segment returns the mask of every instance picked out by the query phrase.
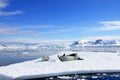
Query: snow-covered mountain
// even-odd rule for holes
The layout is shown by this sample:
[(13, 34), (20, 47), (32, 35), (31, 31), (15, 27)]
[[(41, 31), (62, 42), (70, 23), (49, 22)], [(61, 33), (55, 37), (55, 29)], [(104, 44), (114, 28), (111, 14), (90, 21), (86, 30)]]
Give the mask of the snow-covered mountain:
[(106, 40), (99, 39), (95, 40), (80, 40), (73, 42), (72, 46), (73, 45), (120, 45), (120, 40)]
[(75, 50), (88, 51), (103, 51), (101, 52), (106, 51), (104, 52), (109, 51), (120, 51), (120, 40), (108, 39), (110, 40), (99, 39), (91, 40), (84, 39), (76, 41), (75, 41), (70, 45), (71, 49), (71, 50)]

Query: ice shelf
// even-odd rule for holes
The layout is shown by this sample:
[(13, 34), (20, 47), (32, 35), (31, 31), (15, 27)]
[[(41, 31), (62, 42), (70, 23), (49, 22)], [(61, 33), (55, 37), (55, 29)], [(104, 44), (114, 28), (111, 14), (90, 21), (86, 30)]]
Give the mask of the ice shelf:
[[(4, 66), (0, 67), (0, 80), (5, 80), (20, 79), (24, 79), (37, 78), (51, 76), (63, 75), (68, 74), (83, 73), (87, 73), (104, 72), (120, 72), (120, 55), (119, 57), (118, 53), (114, 53), (98, 52), (79, 52), (65, 51), (67, 52), (62, 52), (58, 54), (50, 56), (50, 60), (42, 63), (41, 58), (34, 60), (24, 62), (20, 63), (13, 64), (6, 66)], [(62, 62), (58, 59), (57, 55), (62, 55), (63, 53), (68, 54), (74, 53), (78, 53), (79, 57), (83, 58), (85, 60), (78, 60)]]

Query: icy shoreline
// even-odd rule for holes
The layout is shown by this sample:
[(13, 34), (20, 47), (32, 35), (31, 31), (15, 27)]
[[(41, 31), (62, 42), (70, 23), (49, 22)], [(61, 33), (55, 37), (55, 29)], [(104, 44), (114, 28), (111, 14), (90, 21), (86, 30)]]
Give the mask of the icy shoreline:
[[(37, 77), (35, 78), (50, 76), (60, 75), (75, 73), (82, 73), (99, 72), (120, 72), (120, 65), (119, 60), (120, 62), (120, 56), (118, 56), (118, 53), (113, 53), (97, 52), (77, 52), (80, 57), (85, 59), (83, 60), (78, 60), (72, 61), (62, 62), (58, 60), (57, 55), (50, 56), (50, 61), (45, 62), (41, 62), (41, 58), (39, 59), (28, 61), (16, 64), (12, 64), (7, 66), (0, 67), (0, 79), (3, 80), (10, 80), (18, 78), (25, 79), (23, 78), (28, 78), (32, 77), (30, 78)], [(61, 55), (64, 53), (68, 54), (73, 53), (75, 52), (71, 52), (67, 51), (69, 52), (62, 52), (58, 54)]]

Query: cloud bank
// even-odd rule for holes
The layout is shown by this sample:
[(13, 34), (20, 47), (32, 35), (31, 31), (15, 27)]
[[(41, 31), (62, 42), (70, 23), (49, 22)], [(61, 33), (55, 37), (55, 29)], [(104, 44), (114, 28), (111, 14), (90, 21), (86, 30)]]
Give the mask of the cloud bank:
[(103, 25), (103, 26), (98, 29), (101, 30), (119, 30), (120, 28), (120, 21), (101, 21), (103, 22), (98, 22)]
[(105, 40), (120, 40), (120, 36), (97, 36), (95, 37), (89, 37), (83, 38), (81, 39), (92, 40), (102, 39)]
[(61, 33), (66, 32), (66, 30), (58, 29), (54, 29), (54, 26), (43, 26), (39, 25), (35, 26), (37, 25), (29, 26), (24, 26), (26, 27), (21, 26), (17, 27), (18, 26), (6, 26), (1, 24), (0, 27), (0, 35), (19, 35), (30, 36), (34, 36), (32, 35), (37, 36), (44, 35), (57, 34)]

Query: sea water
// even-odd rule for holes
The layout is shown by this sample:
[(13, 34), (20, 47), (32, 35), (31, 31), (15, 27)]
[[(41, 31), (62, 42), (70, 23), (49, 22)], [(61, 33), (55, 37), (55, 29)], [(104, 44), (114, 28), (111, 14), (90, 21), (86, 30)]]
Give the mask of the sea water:
[[(78, 74), (76, 75), (76, 74), (72, 74), (72, 75), (54, 76), (54, 77), (49, 77), (49, 78), (39, 78), (39, 79), (34, 79), (34, 80), (120, 80), (120, 73), (119, 72), (113, 72), (113, 73), (100, 73), (100, 74), (99, 73), (94, 73), (94, 74), (93, 73), (91, 74), (89, 73), (89, 74)], [(33, 79), (30, 79), (33, 80)], [(98, 75), (99, 74), (99, 75)]]
[(26, 61), (35, 59), (40, 58), (47, 55), (47, 56), (58, 53), (58, 51), (53, 51), (46, 50), (42, 51), (0, 51), (0, 66), (6, 66), (6, 65), (18, 63)]

